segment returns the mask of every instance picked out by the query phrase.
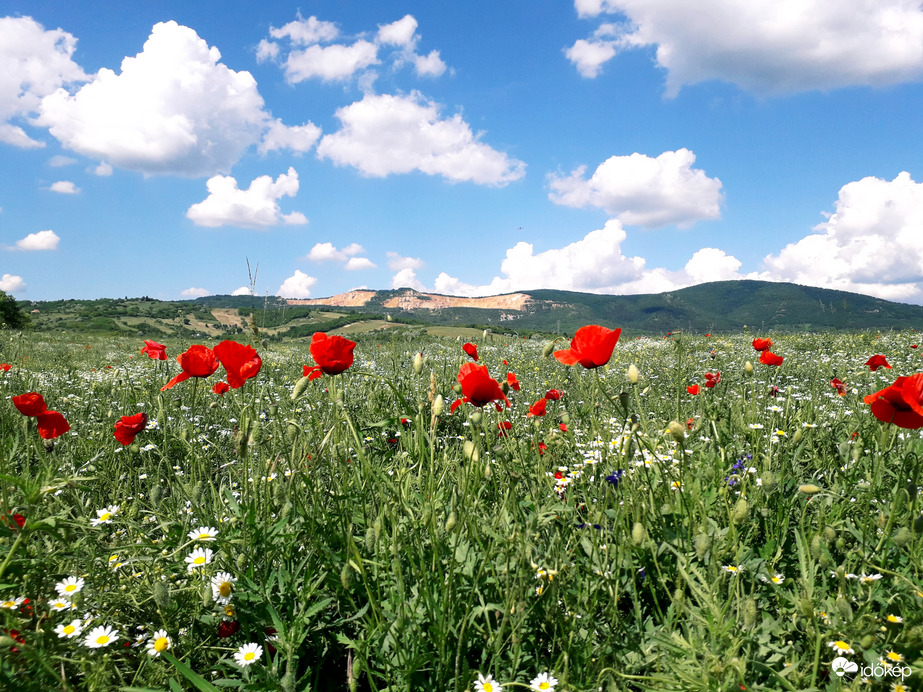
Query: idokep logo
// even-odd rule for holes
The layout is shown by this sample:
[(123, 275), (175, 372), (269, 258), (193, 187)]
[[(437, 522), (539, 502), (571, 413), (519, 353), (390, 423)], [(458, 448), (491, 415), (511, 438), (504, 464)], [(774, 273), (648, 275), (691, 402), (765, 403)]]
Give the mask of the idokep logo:
[(856, 673), (859, 669), (858, 664), (843, 657), (837, 657), (832, 662), (831, 666), (834, 673), (839, 677), (841, 677), (847, 673)]

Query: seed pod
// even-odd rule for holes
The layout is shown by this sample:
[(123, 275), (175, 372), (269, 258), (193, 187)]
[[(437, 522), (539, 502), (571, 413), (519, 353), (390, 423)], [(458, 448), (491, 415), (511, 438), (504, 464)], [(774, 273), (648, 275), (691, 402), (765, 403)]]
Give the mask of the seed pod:
[(731, 516), (732, 521), (735, 525), (739, 525), (746, 521), (748, 517), (748, 504), (745, 498), (741, 497), (736, 503)]
[(633, 545), (639, 546), (646, 542), (648, 535), (645, 528), (641, 522), (635, 522), (632, 528), (631, 537)]
[(627, 378), (630, 384), (637, 384), (639, 380), (640, 374), (638, 368), (633, 362), (629, 367), (627, 373)]
[(457, 523), (457, 516), (454, 510), (450, 512), (444, 526), (445, 533), (451, 533), (455, 527)]
[(444, 400), (441, 394), (436, 395), (433, 401), (432, 410), (433, 416), (437, 417), (442, 413), (444, 406)]
[(418, 352), (415, 356), (413, 360), (412, 366), (412, 370), (414, 375), (419, 375), (422, 373), (424, 364), (423, 359), (423, 354)]

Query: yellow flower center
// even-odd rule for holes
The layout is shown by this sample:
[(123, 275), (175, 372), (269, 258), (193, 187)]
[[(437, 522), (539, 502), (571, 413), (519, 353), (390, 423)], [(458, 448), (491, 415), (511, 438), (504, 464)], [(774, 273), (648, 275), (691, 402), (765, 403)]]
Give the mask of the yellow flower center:
[(889, 615), (888, 614), (887, 619), (889, 622), (896, 623), (901, 621), (899, 617), (894, 615)]
[(493, 685), (489, 683), (485, 683), (482, 687), (482, 689), (486, 692), (493, 692)]
[(544, 690), (550, 689), (550, 684), (546, 682), (542, 682), (538, 685), (539, 689)]
[(218, 589), (219, 594), (223, 597), (226, 598), (230, 596), (232, 592), (232, 584), (226, 581), (221, 583)]
[(249, 661), (253, 660), (255, 657), (255, 653), (251, 651), (248, 651), (244, 656), (244, 660)]
[(205, 563), (205, 557), (203, 556), (199, 556), (194, 559), (193, 564), (198, 565), (206, 564)]
[(101, 645), (105, 645), (106, 644), (110, 641), (110, 637), (106, 635), (101, 635), (95, 640), (97, 644)]
[(201, 533), (198, 535), (198, 539), (206, 539), (211, 538), (211, 534), (207, 533)]
[(76, 628), (72, 625), (68, 625), (63, 628), (63, 633), (69, 635), (75, 632)]
[(64, 590), (67, 592), (72, 592), (76, 590), (76, 585), (74, 584), (69, 584), (65, 586)]
[(235, 614), (235, 609), (233, 605), (227, 605), (224, 610), (225, 614), (229, 617), (233, 617)]
[(153, 647), (155, 651), (160, 652), (167, 650), (169, 647), (169, 642), (168, 638), (164, 637), (159, 637), (155, 642)]
[(889, 660), (899, 662), (903, 661), (903, 656), (899, 653), (891, 651), (886, 656)]
[(1, 605), (6, 608), (11, 608), (15, 605), (15, 601), (4, 601)]
[(108, 521), (111, 517), (111, 513), (107, 512), (99, 516), (100, 521)]
[(782, 579), (780, 577), (774, 576), (771, 579), (772, 582), (777, 584), (782, 583)]
[(844, 641), (838, 640), (834, 642), (835, 647), (842, 650), (847, 650), (851, 648), (849, 644)]

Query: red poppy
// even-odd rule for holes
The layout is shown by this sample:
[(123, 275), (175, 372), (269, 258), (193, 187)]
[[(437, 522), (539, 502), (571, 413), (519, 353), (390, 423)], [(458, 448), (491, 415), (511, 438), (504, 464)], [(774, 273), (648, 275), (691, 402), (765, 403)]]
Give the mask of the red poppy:
[(162, 387), (161, 391), (168, 389), (192, 377), (201, 378), (206, 378), (212, 375), (219, 368), (219, 362), (213, 350), (203, 345), (194, 345), (178, 356), (177, 360), (183, 371)]
[(240, 623), (236, 620), (223, 620), (218, 624), (217, 635), (220, 638), (226, 638), (230, 637), (236, 633), (241, 629)]
[(874, 355), (868, 359), (865, 364), (869, 366), (870, 370), (873, 372), (882, 367), (889, 369), (893, 368), (886, 360), (885, 356), (878, 354), (879, 355)]
[(312, 380), (319, 378), (322, 374), (337, 375), (348, 369), (354, 362), (353, 350), (357, 343), (340, 336), (330, 336), (322, 332), (315, 332), (310, 347), (311, 354), (317, 366), (303, 366), (303, 375)]
[(56, 411), (46, 411), (37, 415), (38, 433), (44, 439), (54, 439), (70, 430), (69, 424), (63, 415)]
[(145, 340), (145, 346), (139, 351), (143, 354), (147, 354), (151, 359), (160, 360), (167, 360), (166, 350), (166, 346), (150, 340)]
[(918, 348), (918, 344), (913, 344), (909, 347), (913, 349), (914, 349)]
[(12, 531), (16, 531), (16, 525), (21, 529), (25, 526), (26, 520), (24, 516), (16, 512), (15, 514), (9, 515), (0, 514), (0, 522), (6, 523)]
[(476, 345), (471, 343), (465, 343), (462, 347), (463, 351), (476, 362), (479, 358)]
[(220, 381), (214, 384), (212, 388), (213, 393), (222, 396), (230, 390), (230, 386), (226, 382)]
[(512, 372), (508, 372), (506, 378), (508, 385), (515, 391), (520, 391), (521, 387), (516, 375)]
[(512, 423), (509, 421), (503, 421), (499, 423), (498, 422), (497, 427), (499, 431), (498, 436), (503, 437), (507, 436), (507, 432), (512, 429)]
[(147, 418), (147, 414), (142, 412), (129, 416), (122, 416), (119, 421), (115, 424), (114, 436), (123, 446), (127, 446), (133, 443), (136, 436), (146, 428)]
[(7, 372), (11, 369), (11, 365), (7, 363), (0, 363), (0, 370)]
[(560, 423), (559, 425), (559, 429), (563, 432), (568, 432), (568, 428), (566, 424), (564, 423)]
[(538, 449), (539, 455), (543, 455), (547, 450), (548, 448), (546, 443), (544, 442), (540, 442), (538, 446)]
[(26, 416), (33, 417), (38, 415), (47, 411), (47, 407), (42, 395), (34, 392), (30, 392), (25, 394), (11, 397), (14, 405), (20, 413)]
[(260, 370), (262, 363), (261, 358), (251, 346), (243, 344), (230, 340), (225, 340), (215, 346), (214, 351), (215, 356), (225, 368), (227, 375), (227, 383), (230, 388), (236, 389), (242, 387), (245, 381), (257, 375)]
[(847, 392), (847, 388), (845, 384), (837, 378), (833, 378), (830, 382), (831, 386), (836, 389), (837, 393), (841, 396), (845, 396)]
[[(463, 398), (455, 401), (450, 408), (450, 414), (463, 402), (468, 402), (476, 406), (481, 407), (488, 403), (504, 399), (508, 408), (511, 403), (503, 392), (498, 382), (489, 376), (487, 366), (466, 363), (461, 366), (457, 379), (461, 385)], [(499, 404), (495, 404), (496, 408), (500, 410)]]
[[(25, 638), (22, 633), (15, 629), (10, 629), (6, 630), (0, 630), (0, 632), (4, 633), (12, 640), (21, 644), (25, 644)], [(17, 653), (21, 650), (17, 647), (11, 644), (9, 651), (12, 653)]]
[(906, 429), (915, 429), (923, 427), (923, 374), (918, 374), (907, 377), (898, 377), (893, 384), (882, 390), (864, 397), (864, 403), (870, 404), (872, 414), (883, 422), (890, 423)]
[(549, 389), (545, 394), (545, 398), (549, 400), (559, 400), (563, 396), (563, 392), (559, 390), (555, 389)]
[(620, 328), (612, 330), (596, 325), (589, 325), (578, 329), (573, 338), (570, 349), (554, 352), (554, 356), (564, 365), (580, 364), (585, 368), (596, 368), (608, 363), (621, 332)]
[(699, 385), (691, 385), (686, 387), (687, 391), (690, 395), (697, 395), (700, 393), (700, 389)]
[(529, 411), (526, 417), (537, 416), (542, 416), (546, 415), (546, 408), (548, 399), (544, 398), (541, 398), (529, 407)]
[(704, 386), (707, 388), (713, 388), (720, 382), (721, 376), (721, 372), (710, 373), (712, 372), (707, 372), (704, 376), (706, 381)]
[(692, 430), (695, 425), (695, 418), (688, 418), (686, 422), (686, 426), (688, 430)]
[(781, 365), (784, 359), (784, 358), (773, 353), (765, 349), (761, 354), (759, 361), (764, 364), (775, 366)]
[(752, 341), (753, 348), (757, 351), (768, 351), (771, 347), (773, 342), (767, 338), (757, 338)]

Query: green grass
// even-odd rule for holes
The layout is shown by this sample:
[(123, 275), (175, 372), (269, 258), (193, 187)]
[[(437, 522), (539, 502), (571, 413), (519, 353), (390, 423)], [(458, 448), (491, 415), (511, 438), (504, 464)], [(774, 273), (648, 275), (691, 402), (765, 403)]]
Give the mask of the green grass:
[[(464, 404), (450, 416), (459, 366), (468, 360), (456, 340), (403, 329), (357, 335), (356, 363), (342, 375), (299, 384), (303, 364), (313, 365), (305, 343), (254, 344), (264, 360), (260, 374), (221, 398), (210, 391), (223, 369), (204, 382), (194, 378), (162, 393), (160, 388), (179, 371), (174, 358), (192, 342), (169, 341), (167, 363), (140, 356), (141, 338), (95, 338), (78, 343), (39, 334), (3, 338), (0, 360), (14, 366), (0, 380), (0, 591), (0, 640), (0, 690), (471, 690), (480, 673), (515, 691), (544, 671), (554, 674), (558, 690), (859, 690), (859, 674), (834, 675), (832, 642), (848, 644), (846, 658), (867, 667), (891, 653), (918, 676), (923, 668), (923, 525), (919, 493), (922, 435), (879, 422), (861, 398), (921, 369), (912, 332), (771, 336), (785, 361), (778, 369), (760, 364), (746, 333), (718, 339), (687, 335), (621, 340), (608, 366), (590, 371), (544, 358), (542, 341), (474, 335), (482, 362), (501, 383), (513, 371), (523, 387), (501, 411)], [(70, 421), (71, 431), (47, 443), (8, 398), (34, 390)], [(143, 410), (149, 425), (128, 448), (113, 439), (114, 422)], [(56, 586), (70, 576), (84, 579), (71, 611), (55, 612)], [(84, 645), (91, 628), (106, 625), (118, 630), (118, 640), (100, 649)], [(217, 600), (210, 581), (221, 571), (230, 575), (230, 612)], [(542, 417), (527, 416), (529, 406), (553, 388), (563, 392)], [(258, 661), (241, 668), (232, 655), (247, 642), (263, 646)], [(153, 632), (163, 629), (173, 644), (161, 657), (146, 653)], [(863, 362), (876, 352), (886, 355), (894, 370), (869, 371)], [(213, 551), (207, 564), (190, 571), (187, 561), (198, 547)], [(202, 543), (186, 535), (200, 527), (216, 527), (216, 540)], [(78, 619), (81, 637), (60, 638), (54, 628)], [(898, 676), (872, 678), (873, 689), (889, 689)], [(717, 387), (705, 389), (704, 372), (722, 372)], [(848, 384), (842, 398), (829, 383), (834, 376)], [(633, 363), (641, 373), (635, 385), (625, 375)], [(421, 350), (426, 360), (417, 374), (411, 364)]]

